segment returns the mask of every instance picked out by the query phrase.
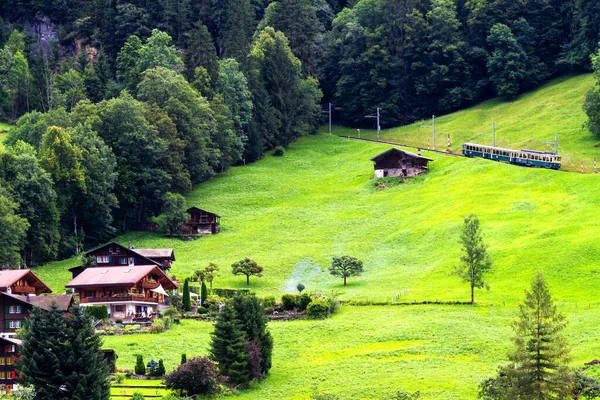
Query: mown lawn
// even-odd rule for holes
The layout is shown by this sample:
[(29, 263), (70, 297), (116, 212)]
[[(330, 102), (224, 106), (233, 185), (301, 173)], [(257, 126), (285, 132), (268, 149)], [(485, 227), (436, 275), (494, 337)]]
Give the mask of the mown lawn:
[[(581, 159), (587, 172), (593, 171), (593, 156), (600, 156), (600, 150), (594, 146), (600, 139), (591, 135), (585, 126), (586, 117), (582, 107), (586, 92), (593, 86), (594, 80), (591, 74), (574, 76), (566, 76), (550, 81), (539, 88), (510, 100), (498, 98), (487, 101), (470, 108), (444, 116), (440, 116), (435, 119), (435, 139), (436, 149), (445, 150), (447, 146), (447, 134), (451, 135), (452, 142), (451, 151), (460, 152), (464, 141), (492, 145), (492, 122), (495, 122), (496, 146), (518, 149), (528, 148), (543, 151), (552, 151), (551, 147), (546, 143), (554, 140), (554, 135), (559, 134), (559, 152), (563, 157), (563, 168), (570, 170), (579, 170)], [(427, 147), (427, 140), (432, 137), (431, 118), (407, 126), (382, 130), (381, 139), (421, 147)], [(346, 127), (336, 127), (334, 134), (357, 136), (357, 129)], [(375, 130), (361, 130), (361, 136), (373, 139), (377, 137)]]
[[(320, 321), (298, 321), (269, 323), (275, 343), (272, 372), (266, 380), (235, 396), (241, 399), (307, 399), (314, 391), (337, 394), (342, 399), (380, 399), (399, 390), (413, 391), (420, 390), (424, 399), (471, 399), (476, 397), (477, 386), (481, 379), (493, 374), (497, 366), (505, 361), (507, 352), (511, 347), (510, 337), (512, 333), (510, 324), (516, 313), (515, 306), (413, 306), (345, 307), (331, 319)], [(207, 354), (212, 323), (187, 321), (163, 334), (108, 337), (104, 339), (105, 347), (115, 349), (119, 355), (118, 368), (133, 368), (136, 354), (144, 354), (144, 360), (163, 358), (168, 372), (180, 363), (181, 352), (186, 352), (188, 357)], [(559, 309), (569, 317), (567, 333), (572, 346), (573, 366), (580, 366), (600, 355), (600, 343), (596, 340), (598, 303), (590, 307), (561, 305)]]

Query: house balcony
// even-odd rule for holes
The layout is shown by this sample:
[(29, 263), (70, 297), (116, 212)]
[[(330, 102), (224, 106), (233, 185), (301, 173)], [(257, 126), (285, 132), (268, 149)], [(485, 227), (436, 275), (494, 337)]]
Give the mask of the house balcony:
[(152, 303), (158, 304), (158, 299), (150, 297), (130, 296), (113, 296), (111, 297), (105, 296), (103, 297), (86, 297), (80, 298), (80, 303), (84, 304), (95, 303), (104, 303), (127, 302)]
[(12, 293), (15, 294), (35, 294), (36, 292), (35, 287), (25, 286), (14, 286), (12, 289)]
[(145, 289), (156, 289), (159, 285), (160, 287), (160, 282), (144, 281), (142, 281), (140, 286)]

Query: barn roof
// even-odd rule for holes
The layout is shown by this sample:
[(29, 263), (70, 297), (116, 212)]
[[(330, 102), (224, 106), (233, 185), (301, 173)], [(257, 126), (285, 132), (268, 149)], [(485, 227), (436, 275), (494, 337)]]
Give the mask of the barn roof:
[(134, 249), (134, 251), (143, 256), (147, 258), (172, 258), (173, 262), (175, 259), (174, 252), (172, 248), (162, 248), (158, 249)]
[(371, 161), (375, 161), (376, 162), (386, 158), (387, 157), (396, 154), (404, 154), (409, 156), (415, 158), (431, 161), (435, 161), (429, 158), (425, 157), (424, 157), (414, 153), (399, 149), (395, 148), (391, 148), (379, 154), (372, 158), (371, 157)]
[(218, 217), (222, 217), (219, 215), (204, 209), (198, 208), (200, 207), (192, 206), (185, 211), (188, 213), (189, 213), (192, 211), (201, 211), (210, 214), (212, 214)]
[(33, 287), (40, 289), (40, 293), (51, 293), (52, 291), (46, 284), (29, 269), (22, 269), (18, 270), (0, 270), (0, 289), (8, 288), (13, 285), (20, 280), (26, 277), (30, 278), (33, 283)]
[(155, 265), (138, 265), (134, 266), (114, 267), (103, 267), (87, 268), (80, 274), (69, 282), (66, 287), (70, 288), (77, 287), (96, 286), (100, 287), (107, 286), (134, 285), (148, 275), (152, 273), (159, 275), (159, 281), (166, 290), (178, 288), (177, 286), (160, 268)]

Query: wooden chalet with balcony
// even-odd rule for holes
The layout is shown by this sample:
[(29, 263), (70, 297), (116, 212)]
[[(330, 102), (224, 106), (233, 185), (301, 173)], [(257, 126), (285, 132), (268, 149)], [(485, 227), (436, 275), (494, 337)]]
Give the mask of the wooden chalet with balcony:
[(392, 148), (370, 159), (375, 163), (374, 167), (375, 171), (375, 178), (392, 177), (407, 177), (420, 175), (428, 171), (428, 163), (434, 160), (413, 153), (395, 148)]
[(21, 344), (21, 340), (12, 338), (0, 337), (0, 395), (5, 395), (10, 393), (14, 388), (20, 376), (16, 371), (14, 365), (16, 361), (20, 358), (19, 353), (19, 347)]
[(72, 288), (79, 296), (81, 306), (106, 305), (110, 319), (122, 319), (129, 322), (136, 319), (151, 318), (158, 315), (159, 308), (165, 304), (167, 295), (166, 290), (176, 289), (177, 285), (156, 264), (151, 265), (113, 266), (101, 266), (85, 269), (66, 285), (67, 288)]
[(220, 216), (214, 213), (196, 207), (192, 207), (186, 211), (190, 215), (190, 219), (184, 224), (183, 234), (215, 234), (220, 232)]
[[(128, 248), (115, 242), (111, 242), (85, 253), (86, 258), (92, 257), (97, 267), (137, 266), (140, 265), (155, 265), (160, 267), (163, 271), (167, 271), (172, 266), (172, 262), (175, 261), (175, 255), (173, 249), (168, 248), (162, 249), (135, 249), (131, 244)], [(72, 278), (76, 277), (86, 268), (83, 266), (79, 266), (68, 269), (72, 274)]]

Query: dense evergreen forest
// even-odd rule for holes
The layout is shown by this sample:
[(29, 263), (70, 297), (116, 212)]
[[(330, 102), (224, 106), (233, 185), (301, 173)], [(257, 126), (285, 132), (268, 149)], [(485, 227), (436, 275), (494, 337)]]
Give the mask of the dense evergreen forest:
[(16, 124), (7, 134), (5, 150), (0, 158), (0, 266), (37, 265), (54, 258), (69, 256), (159, 214), (169, 193), (185, 194), (195, 185), (234, 165), (255, 161), (274, 146), (285, 146), (302, 134), (313, 133), (322, 120), (321, 103), (333, 102), (336, 121), (357, 127), (371, 122), (363, 117), (382, 107), (382, 125), (401, 124), (452, 111), (493, 96), (513, 96), (559, 73), (590, 70), (590, 54), (596, 51), (600, 37), (600, 3), (592, 0), (282, 0), (4, 0), (0, 5), (0, 119)]

